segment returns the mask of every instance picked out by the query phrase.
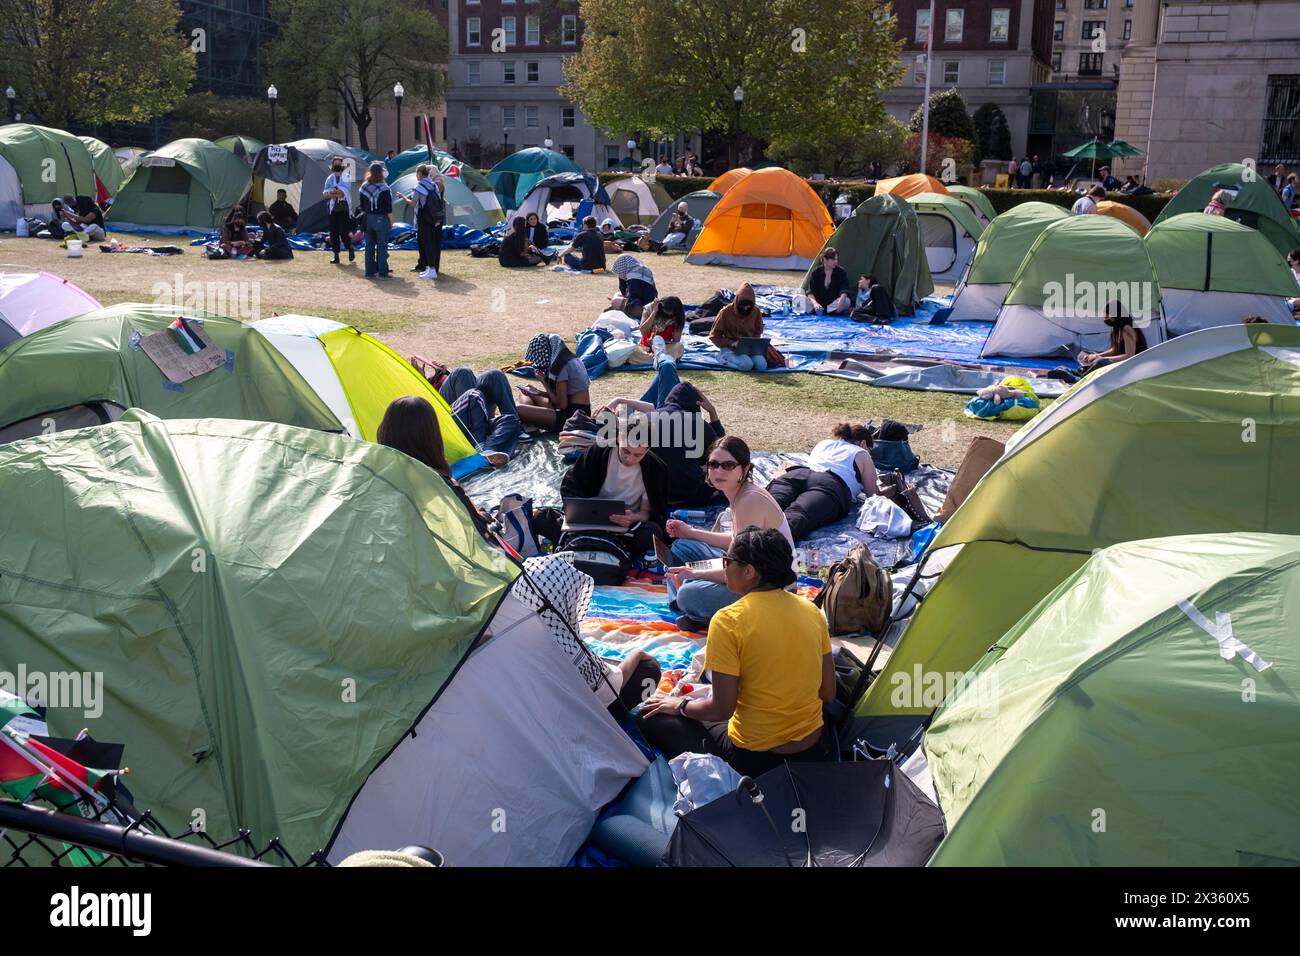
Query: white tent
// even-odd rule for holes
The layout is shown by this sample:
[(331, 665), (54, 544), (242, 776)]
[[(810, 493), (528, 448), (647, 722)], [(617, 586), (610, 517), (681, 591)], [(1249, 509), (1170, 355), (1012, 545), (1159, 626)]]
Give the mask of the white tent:
[[(647, 182), (639, 176), (632, 175), (607, 183), (605, 188), (609, 198), (609, 204), (624, 225), (652, 225), (665, 207), (661, 199), (656, 198), (655, 192)], [(668, 199), (665, 192), (662, 199)], [(662, 186), (657, 188), (663, 193)]]
[(42, 271), (38, 273), (0, 273), (0, 349), (21, 337), (66, 319), (101, 308), (101, 304), (90, 295), (71, 282), (49, 272)]
[(539, 181), (522, 201), (519, 209), (511, 214), (511, 218), (527, 216), (535, 212), (543, 222), (574, 220), (577, 211), (584, 201), (589, 200), (593, 203), (590, 214), (600, 222), (606, 219), (612, 219), (616, 228), (622, 228), (622, 221), (609, 203), (608, 194), (594, 177), (579, 173), (566, 172), (553, 175)]

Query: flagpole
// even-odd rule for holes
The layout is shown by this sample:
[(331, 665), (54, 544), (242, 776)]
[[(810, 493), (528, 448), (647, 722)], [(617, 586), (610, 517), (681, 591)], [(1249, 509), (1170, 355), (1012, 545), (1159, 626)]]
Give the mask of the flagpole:
[(0, 731), (0, 741), (8, 746), (42, 773), (44, 777), (50, 778), (64, 784), (65, 789), (73, 789), (66, 786), (70, 782), (74, 788), (79, 789), (91, 798), (91, 802), (103, 809), (108, 806), (108, 801), (103, 795), (89, 788), (70, 774), (60, 773), (63, 769), (54, 764), (48, 764), (27, 750), (18, 740), (18, 735), (11, 730)]
[(935, 0), (930, 0), (929, 15), (926, 43), (926, 77), (923, 107), (923, 123), (921, 135), (920, 173), (927, 174), (928, 131), (930, 107), (930, 97), (932, 70), (932, 53), (934, 30), (935, 6)]

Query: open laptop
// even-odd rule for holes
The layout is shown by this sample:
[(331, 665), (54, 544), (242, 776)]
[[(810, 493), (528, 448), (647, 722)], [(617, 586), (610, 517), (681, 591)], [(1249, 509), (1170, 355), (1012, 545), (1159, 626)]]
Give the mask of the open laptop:
[(563, 531), (594, 531), (625, 530), (609, 520), (611, 515), (626, 513), (626, 507), (623, 501), (616, 499), (588, 498), (573, 498), (565, 497), (563, 501), (564, 522)]
[(771, 342), (770, 337), (743, 337), (738, 340), (734, 350), (738, 355), (755, 356), (762, 356), (766, 354), (767, 349)]

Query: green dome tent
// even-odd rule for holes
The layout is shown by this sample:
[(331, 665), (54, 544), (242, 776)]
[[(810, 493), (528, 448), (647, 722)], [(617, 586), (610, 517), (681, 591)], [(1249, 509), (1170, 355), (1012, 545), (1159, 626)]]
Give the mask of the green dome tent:
[(1190, 180), (1163, 208), (1156, 220), (1157, 225), (1177, 215), (1189, 212), (1202, 212), (1212, 196), (1214, 183), (1219, 183), (1237, 192), (1223, 215), (1227, 218), (1256, 229), (1268, 238), (1278, 252), (1284, 256), (1300, 245), (1300, 231), (1271, 185), (1253, 169), (1237, 163), (1229, 163), (1212, 167)]
[[(457, 177), (443, 176), (444, 198), (447, 204), (447, 225), (461, 224), (477, 229), (488, 230), (492, 223), (473, 192)], [(390, 184), (393, 194), (393, 220), (414, 224), (414, 206), (399, 198), (398, 194), (411, 195), (417, 181), (415, 172), (409, 172)]]
[(583, 174), (582, 168), (562, 153), (540, 147), (530, 147), (508, 155), (487, 173), (487, 178), (492, 185), (503, 209), (507, 212), (519, 209), (528, 193), (542, 180), (558, 173), (569, 172)]
[(1242, 321), (1244, 317), (1257, 314), (1271, 322), (1294, 323), (1287, 300), (1297, 295), (1296, 281), (1283, 258), (1262, 233), (1221, 216), (1192, 212), (1162, 220), (1143, 238), (1162, 290), (1167, 329), (1171, 335)]
[(965, 203), (975, 214), (986, 228), (998, 215), (987, 195), (982, 190), (960, 184), (945, 184), (950, 194)]
[(229, 356), (227, 365), (178, 384), (171, 383), (140, 345), (140, 338), (166, 329), (177, 316), (177, 308), (169, 305), (124, 304), (103, 309), (34, 332), (0, 352), (0, 443), (47, 432), (50, 420), (58, 432), (117, 419), (126, 408), (137, 407), (163, 418), (225, 418), (278, 422), (340, 433), (345, 427), (281, 352), (259, 332), (235, 320), (199, 314), (205, 331)]
[(720, 194), (706, 189), (693, 191), (666, 205), (649, 229), (649, 237), (661, 243), (668, 234), (670, 223), (679, 203), (686, 202), (687, 211), (695, 223), (691, 233), (687, 238), (685, 248), (689, 253), (709, 214), (721, 198)]
[(173, 141), (146, 156), (118, 194), (106, 218), (110, 225), (121, 230), (136, 230), (167, 233), (211, 232), (222, 225), (231, 208), (240, 203), (250, 187), (250, 166), (232, 152), (207, 140), (190, 138)]
[(1300, 466), (1300, 328), (1269, 324), (1236, 324), (1188, 333), (1087, 377), (1017, 432), (1000, 458), (941, 529), (925, 555), (924, 566), (947, 564), (906, 626), (886, 666), (858, 706), (859, 718), (925, 714), (934, 708), (890, 693), (919, 669), (943, 675), (961, 673), (1055, 587), (1081, 567), (1095, 549), (1137, 539), (1186, 534), (1300, 533), (1300, 512), (1292, 491)]
[(1069, 218), (1068, 210), (1054, 204), (1032, 201), (1018, 205), (996, 217), (980, 237), (969, 270), (956, 291), (948, 321), (993, 321), (1020, 266), (1029, 250), (1045, 229), (1055, 222)]
[(65, 131), (24, 123), (0, 124), (0, 230), (13, 230), (19, 218), (39, 217), (48, 221), (52, 216), (50, 201), (66, 194), (92, 196), (96, 195), (94, 165), (90, 152), (80, 139)]
[(976, 244), (985, 229), (969, 205), (954, 196), (931, 193), (921, 193), (907, 197), (907, 201), (917, 212), (922, 244), (925, 250), (927, 265), (933, 280), (948, 283), (956, 283), (962, 277), (973, 256)]
[(213, 140), (214, 144), (233, 153), (251, 166), (260, 150), (265, 147), (265, 143), (252, 137), (241, 135), (229, 135)]
[[(855, 287), (858, 274), (872, 275), (889, 290), (899, 314), (912, 315), (920, 300), (934, 291), (921, 238), (917, 213), (905, 199), (891, 194), (883, 194), (866, 199), (833, 232), (821, 248), (832, 246), (838, 251), (840, 264)], [(812, 269), (820, 268), (820, 250), (804, 277), (801, 288), (807, 290)]]
[(1300, 829), (1296, 822), (1300, 769), (1300, 538), (1286, 535), (1214, 534), (1137, 541), (1100, 550), (1009, 631), (974, 667), (964, 688), (937, 715), (924, 740), (929, 766), (949, 831), (930, 864), (969, 866), (1201, 866), (1300, 865)]
[(110, 197), (116, 195), (126, 180), (126, 174), (114, 151), (103, 141), (91, 136), (80, 136), (79, 138), (85, 145), (91, 156), (94, 173)]
[(1110, 330), (1102, 323), (1107, 304), (1115, 300), (1143, 331), (1148, 347), (1166, 339), (1159, 288), (1143, 239), (1131, 227), (1117, 219), (1100, 215), (1079, 215), (1050, 224), (1034, 242), (1017, 271), (980, 355), (984, 356), (1054, 356), (1070, 345), (1096, 351), (1107, 350)]
[[(514, 587), (520, 570), (476, 532), (462, 503), (439, 474), (396, 450), (310, 429), (219, 419), (163, 421), (133, 410), (119, 423), (0, 445), (0, 668), (103, 674), (102, 713), (89, 725), (97, 739), (124, 744), (132, 794), (172, 833), (185, 830), (196, 807), (205, 810), (207, 832), (224, 841), (247, 827), (261, 846), (276, 836), (299, 862), (323, 848), (332, 863), (354, 851), (419, 844), (436, 848), (454, 865), (562, 865), (579, 849), (598, 813), (647, 763)], [(47, 717), (52, 734), (71, 737), (88, 724), (83, 710), (51, 706)]]
[[(457, 159), (451, 154), (435, 148), (432, 161), (445, 176), (459, 179), (472, 191), (487, 215), (489, 223), (496, 224), (504, 219), (504, 213), (491, 183), (480, 170)], [(430, 161), (427, 146), (415, 146), (403, 151), (387, 162), (387, 181), (391, 184), (400, 177), (415, 170), (418, 165)]]

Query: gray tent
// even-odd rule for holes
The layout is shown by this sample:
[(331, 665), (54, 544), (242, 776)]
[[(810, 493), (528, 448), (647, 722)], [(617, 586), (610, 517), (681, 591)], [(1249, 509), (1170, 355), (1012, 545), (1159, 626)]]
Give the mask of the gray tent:
[(687, 240), (686, 248), (688, 252), (698, 236), (704, 222), (721, 197), (721, 194), (707, 190), (700, 190), (689, 193), (665, 207), (650, 229), (650, 238), (661, 242), (668, 233), (669, 222), (679, 203), (683, 201), (687, 203), (689, 215), (695, 220), (695, 226)]
[[(847, 272), (851, 283), (855, 285), (859, 274), (872, 275), (889, 290), (900, 315), (912, 315), (921, 299), (933, 292), (934, 288), (928, 266), (916, 212), (906, 199), (890, 193), (871, 197), (859, 205), (850, 217), (840, 224), (822, 248), (832, 246), (837, 250), (841, 267)], [(812, 269), (821, 268), (819, 252), (803, 281), (802, 288), (807, 289)]]
[(253, 177), (262, 187), (262, 196), (269, 201), (278, 185), (286, 188), (288, 201), (298, 210), (297, 232), (308, 233), (328, 230), (328, 206), (322, 196), (325, 180), (330, 174), (330, 160), (336, 156), (343, 158), (346, 174), (350, 179), (350, 203), (353, 210), (357, 208), (359, 188), (365, 174), (355, 156), (338, 142), (316, 138), (284, 144), (268, 144), (258, 152), (253, 165)]

